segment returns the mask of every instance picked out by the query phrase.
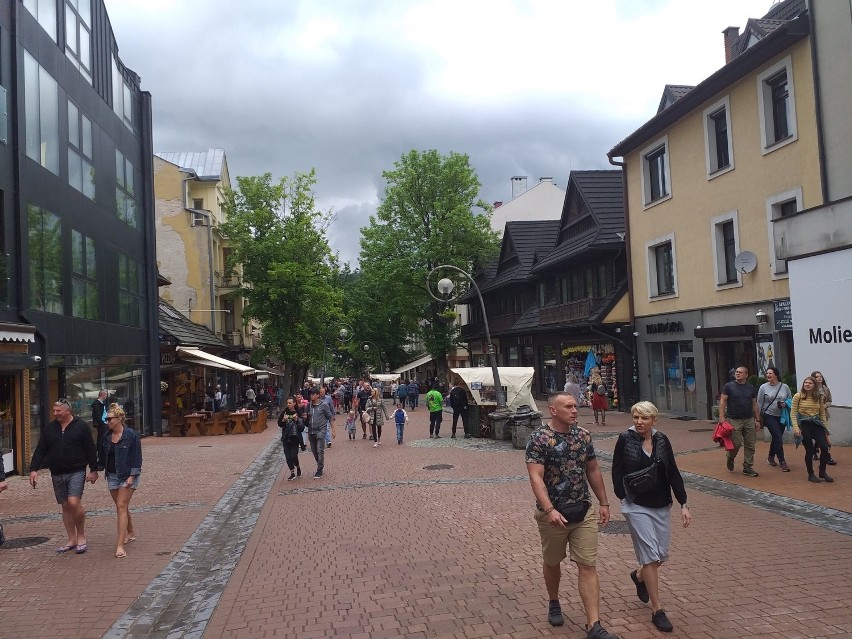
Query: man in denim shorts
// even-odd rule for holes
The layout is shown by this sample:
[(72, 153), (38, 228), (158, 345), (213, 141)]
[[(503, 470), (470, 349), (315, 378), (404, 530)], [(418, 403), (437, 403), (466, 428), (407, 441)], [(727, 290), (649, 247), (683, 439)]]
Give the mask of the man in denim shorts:
[[(578, 566), (578, 588), (587, 618), (587, 639), (618, 639), (601, 626), (599, 614), (599, 581), (596, 569), (598, 526), (609, 523), (610, 513), (603, 479), (589, 433), (577, 425), (577, 400), (569, 392), (559, 392), (550, 396), (548, 404), (552, 422), (536, 430), (531, 434), (526, 447), (526, 461), (532, 489), (536, 499), (535, 517), (541, 537), (544, 579), (549, 599), (548, 622), (558, 627), (564, 623), (558, 594), (561, 577), (561, 562), (566, 556), (566, 545), (570, 551), (570, 559)], [(590, 486), (600, 505), (599, 515), (591, 506)]]
[[(97, 454), (90, 428), (86, 422), (73, 415), (70, 403), (65, 399), (59, 399), (53, 406), (54, 420), (44, 428), (31, 460), (29, 482), (36, 489), (39, 469), (46, 465), (50, 469), (55, 496), (62, 509), (63, 522), (68, 535), (68, 541), (57, 549), (58, 554), (73, 550), (78, 554), (86, 553), (88, 547), (84, 529), (85, 521), (85, 512), (81, 503), (84, 484), (87, 480), (94, 484), (98, 477), (97, 468)], [(86, 474), (87, 464), (90, 472)]]

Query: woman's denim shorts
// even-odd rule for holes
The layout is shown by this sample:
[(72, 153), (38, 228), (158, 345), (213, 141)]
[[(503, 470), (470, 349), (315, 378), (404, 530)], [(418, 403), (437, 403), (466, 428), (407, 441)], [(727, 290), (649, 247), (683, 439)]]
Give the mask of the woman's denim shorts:
[[(120, 479), (118, 475), (113, 473), (107, 473), (106, 478), (109, 490), (115, 490), (126, 486), (127, 478)], [(130, 488), (135, 489), (138, 487), (140, 476), (136, 475)]]

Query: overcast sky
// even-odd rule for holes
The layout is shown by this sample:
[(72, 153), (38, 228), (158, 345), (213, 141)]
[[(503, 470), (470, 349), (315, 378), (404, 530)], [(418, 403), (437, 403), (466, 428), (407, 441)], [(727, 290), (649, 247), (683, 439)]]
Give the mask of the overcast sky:
[(342, 258), (356, 266), (359, 232), (375, 209), (385, 186), (381, 174), (410, 149), (468, 153), (482, 183), (482, 197), (489, 202), (510, 200), (510, 177), (525, 174), (531, 186), (548, 175), (563, 189), (571, 170), (610, 168), (605, 152), (655, 114), (665, 84), (697, 84), (724, 64), (723, 29), (766, 14), (771, 0), (253, 0), (105, 0), (122, 61), (141, 76), (143, 89), (153, 93), (155, 151), (197, 151), (224, 147), (232, 177), (272, 172), (275, 178), (316, 168), (318, 182), (315, 190), (320, 206), (338, 213), (329, 239)]

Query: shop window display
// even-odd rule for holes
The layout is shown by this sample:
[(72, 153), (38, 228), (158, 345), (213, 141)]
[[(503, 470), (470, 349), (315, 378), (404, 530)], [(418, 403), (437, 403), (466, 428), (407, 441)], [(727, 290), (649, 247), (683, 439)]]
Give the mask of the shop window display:
[(597, 370), (607, 391), (610, 409), (618, 408), (618, 401), (616, 371), (616, 358), (612, 344), (596, 344), (592, 345), (562, 345), (563, 370), (562, 385), (571, 376), (576, 379), (583, 392), (581, 399), (581, 406), (591, 406), (591, 393), (590, 380), (593, 368)]

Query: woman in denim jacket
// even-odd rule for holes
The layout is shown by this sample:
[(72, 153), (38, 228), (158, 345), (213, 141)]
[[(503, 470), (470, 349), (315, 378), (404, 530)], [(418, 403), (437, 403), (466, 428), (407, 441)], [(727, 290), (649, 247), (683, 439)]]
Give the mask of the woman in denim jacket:
[(115, 558), (126, 558), (125, 545), (136, 540), (131, 516), (129, 510), (129, 502), (138, 485), (142, 462), (141, 439), (136, 431), (125, 424), (125, 412), (120, 405), (113, 403), (107, 413), (107, 422), (108, 430), (99, 444), (98, 453), (98, 470), (105, 471), (108, 487), (117, 510), (117, 540)]

